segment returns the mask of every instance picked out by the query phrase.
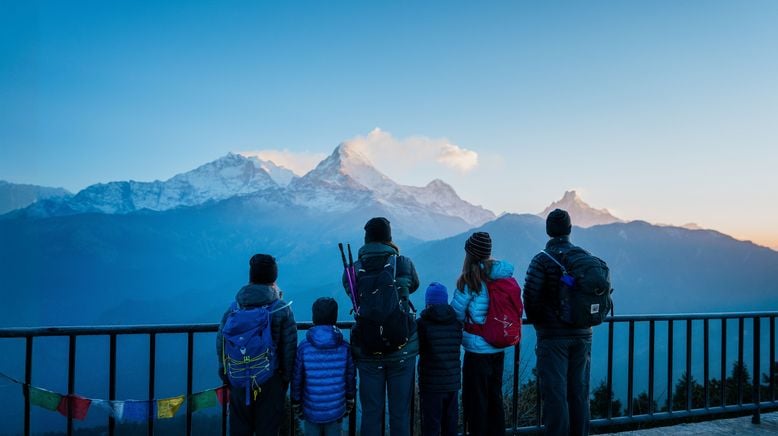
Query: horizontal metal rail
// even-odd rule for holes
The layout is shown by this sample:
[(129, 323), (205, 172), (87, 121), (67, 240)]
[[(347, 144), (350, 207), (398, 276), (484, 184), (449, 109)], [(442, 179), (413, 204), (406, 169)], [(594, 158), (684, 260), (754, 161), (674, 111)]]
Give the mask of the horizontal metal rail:
[[(737, 413), (753, 412), (753, 421), (758, 424), (761, 408), (777, 409), (775, 375), (775, 320), (778, 316), (778, 311), (759, 311), (761, 312), (622, 315), (605, 318), (608, 331), (607, 384), (607, 400), (610, 406), (612, 398), (614, 324), (627, 323), (629, 328), (628, 367), (628, 395), (625, 416), (614, 416), (609, 405), (605, 418), (591, 419), (591, 427), (626, 426), (688, 418), (713, 417)], [(32, 377), (33, 341), (39, 337), (67, 337), (69, 342), (68, 361), (68, 394), (74, 394), (77, 339), (82, 336), (106, 336), (110, 337), (109, 362), (109, 400), (115, 400), (117, 378), (116, 367), (117, 337), (123, 335), (144, 335), (149, 337), (149, 399), (153, 399), (154, 392), (156, 337), (161, 334), (182, 334), (187, 336), (187, 396), (192, 394), (194, 340), (195, 334), (216, 333), (219, 324), (74, 326), (0, 328), (0, 338), (25, 338), (25, 368), (24, 383), (29, 387)], [(709, 372), (709, 331), (712, 319), (721, 322), (721, 378), (726, 380), (727, 320), (737, 320), (738, 334), (738, 364), (741, 369), (744, 364), (743, 354), (745, 321), (751, 319), (753, 328), (753, 375), (751, 401), (744, 401), (744, 385), (749, 380), (743, 380), (742, 373), (734, 374), (737, 383), (736, 404), (727, 404), (724, 382), (720, 385), (720, 405), (710, 405)], [(633, 387), (635, 352), (635, 328), (637, 323), (647, 323), (649, 329), (648, 410), (638, 415), (633, 408), (634, 393)], [(659, 337), (655, 333), (657, 325), (665, 322), (667, 326), (668, 371), (666, 411), (654, 410), (655, 342)], [(519, 426), (518, 405), (520, 395), (519, 364), (520, 349), (518, 344), (514, 349), (511, 404), (512, 418), (507, 432), (515, 434), (535, 433), (543, 430), (541, 419), (542, 401), (538, 391), (533, 409), (535, 416), (533, 425)], [(683, 390), (685, 399), (680, 410), (673, 410), (673, 328), (676, 321), (684, 321), (686, 383)], [(692, 366), (693, 321), (702, 321), (704, 352), (702, 358), (704, 365), (704, 407), (694, 408), (690, 373)], [(760, 372), (762, 320), (768, 321), (769, 352), (770, 362), (767, 398), (760, 398), (762, 385)], [(30, 403), (27, 389), (25, 389), (24, 422), (24, 435), (30, 435)], [(186, 422), (186, 435), (192, 432), (192, 412), (187, 401)], [(356, 434), (356, 410), (349, 415), (349, 435)], [(226, 407), (222, 406), (222, 434), (226, 434)], [(107, 434), (114, 435), (116, 423), (109, 417)], [(310, 322), (298, 322), (298, 330), (307, 330), (314, 325)], [(336, 325), (343, 330), (354, 327), (354, 322), (341, 322)], [(74, 433), (72, 413), (68, 414), (68, 434)], [(148, 420), (148, 434), (154, 434), (154, 418)], [(295, 419), (292, 415), (290, 430), (294, 435)], [(528, 319), (523, 324), (533, 325)]]

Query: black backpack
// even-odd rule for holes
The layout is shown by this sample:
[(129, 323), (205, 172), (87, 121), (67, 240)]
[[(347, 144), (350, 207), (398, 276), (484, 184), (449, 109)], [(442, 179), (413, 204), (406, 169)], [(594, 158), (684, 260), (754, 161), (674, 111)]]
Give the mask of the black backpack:
[(541, 252), (562, 268), (559, 289), (559, 304), (557, 315), (561, 321), (575, 328), (587, 328), (601, 324), (607, 315), (612, 312), (613, 306), (611, 295), (613, 291), (611, 287), (609, 269), (604, 261), (592, 255), (580, 247), (573, 247), (560, 253), (562, 259), (558, 260), (545, 250)]
[(356, 329), (358, 333), (360, 345), (367, 351), (373, 353), (383, 353), (399, 350), (407, 343), (411, 334), (411, 325), (412, 319), (409, 313), (409, 304), (406, 298), (401, 298), (396, 282), (397, 255), (367, 257), (360, 260), (356, 274), (356, 285), (359, 304), (359, 311), (356, 317)]

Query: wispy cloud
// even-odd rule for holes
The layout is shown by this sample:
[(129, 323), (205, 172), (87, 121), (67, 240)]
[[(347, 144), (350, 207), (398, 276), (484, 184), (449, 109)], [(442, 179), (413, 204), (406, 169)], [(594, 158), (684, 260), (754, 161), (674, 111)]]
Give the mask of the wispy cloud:
[(407, 169), (422, 164), (435, 163), (443, 167), (467, 173), (478, 165), (478, 154), (471, 150), (465, 149), (451, 142), (445, 138), (432, 138), (417, 135), (404, 138), (396, 138), (391, 133), (375, 128), (365, 136), (358, 136), (347, 141), (344, 144), (364, 154), (382, 170), (391, 173), (399, 167)]
[(240, 152), (241, 155), (248, 156), (254, 156), (264, 160), (271, 161), (277, 165), (284, 167), (292, 171), (299, 176), (303, 175), (312, 169), (322, 160), (326, 157), (326, 153), (302, 152), (294, 152), (286, 149), (280, 150), (272, 150), (248, 151)]

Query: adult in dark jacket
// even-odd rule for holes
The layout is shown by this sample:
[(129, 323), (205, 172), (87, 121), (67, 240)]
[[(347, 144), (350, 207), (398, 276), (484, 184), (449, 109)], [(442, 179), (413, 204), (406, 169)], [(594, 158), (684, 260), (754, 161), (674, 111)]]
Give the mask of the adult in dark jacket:
[(356, 370), (349, 344), (344, 341), (341, 331), (336, 327), (338, 307), (337, 302), (329, 297), (321, 297), (314, 302), (312, 309), (312, 318), (314, 326), (306, 333), (306, 338), (298, 347), (295, 368), (291, 388), (292, 404), (296, 414), (305, 420), (305, 436), (340, 436), (342, 418), (352, 410), (356, 393)]
[[(586, 435), (589, 430), (589, 386), (592, 334), (592, 328), (571, 328), (560, 320), (557, 313), (560, 304), (559, 287), (562, 269), (544, 253), (539, 253), (532, 259), (527, 272), (523, 294), (526, 313), (529, 321), (534, 325), (537, 337), (537, 366), (543, 403), (543, 420), (547, 434), (558, 435)], [(546, 229), (549, 239), (544, 250), (556, 259), (561, 259), (563, 254), (574, 246), (568, 241), (571, 230), (570, 216), (565, 210), (556, 209), (547, 216)]]
[(453, 436), (457, 435), (458, 411), (458, 393), (461, 387), (460, 349), (463, 335), (463, 324), (458, 319), (453, 309), (448, 303), (448, 293), (445, 285), (434, 282), (428, 286), (425, 295), (426, 307), (417, 321), (419, 341), (419, 362), (418, 366), (422, 421), (422, 434), (426, 436)]
[[(378, 217), (368, 221), (365, 226), (365, 245), (360, 248), (355, 266), (358, 278), (362, 262), (368, 262), (377, 258), (389, 260), (390, 256), (396, 256), (395, 279), (402, 307), (408, 314), (410, 331), (408, 341), (397, 350), (380, 353), (369, 352), (370, 344), (364, 344), (360, 334), (360, 323), (358, 318), (356, 327), (352, 332), (352, 349), (359, 373), (359, 394), (362, 411), (361, 429), (360, 433), (364, 436), (380, 435), (387, 394), (389, 405), (389, 423), (392, 436), (403, 436), (410, 435), (410, 408), (413, 393), (415, 365), (415, 359), (418, 354), (418, 337), (413, 313), (409, 309), (409, 295), (417, 290), (419, 282), (415, 267), (410, 259), (399, 255), (399, 248), (392, 242), (390, 222), (386, 218)], [(344, 273), (343, 283), (346, 293), (350, 295), (348, 288), (348, 279)]]
[[(251, 399), (247, 406), (245, 389), (230, 389), (230, 411), (229, 418), (231, 435), (274, 435), (278, 434), (283, 415), (286, 392), (293, 373), (297, 344), (297, 327), (292, 311), (282, 299), (282, 292), (275, 284), (278, 274), (275, 259), (268, 254), (257, 254), (250, 259), (249, 284), (241, 288), (236, 295), (236, 301), (240, 308), (261, 307), (276, 303), (271, 318), (271, 335), (277, 351), (277, 372), (260, 386), (255, 399)], [(228, 309), (223, 316), (217, 333), (216, 346), (219, 365), (219, 375), (225, 383), (229, 384), (224, 365), (222, 330), (231, 311)]]

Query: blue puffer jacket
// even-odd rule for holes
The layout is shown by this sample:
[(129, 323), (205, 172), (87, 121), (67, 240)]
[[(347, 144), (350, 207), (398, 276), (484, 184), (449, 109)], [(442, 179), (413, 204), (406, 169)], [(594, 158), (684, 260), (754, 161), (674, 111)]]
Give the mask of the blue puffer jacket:
[(343, 335), (337, 327), (330, 325), (316, 325), (307, 332), (306, 339), (298, 346), (293, 380), (291, 386), (291, 396), (294, 403), (302, 403), (303, 414), (306, 421), (318, 424), (333, 422), (343, 417), (346, 412), (346, 400), (356, 398), (356, 371), (349, 344), (343, 340)]
[[(482, 288), (480, 294), (472, 293), (466, 286), (464, 292), (456, 290), (451, 305), (457, 315), (457, 319), (463, 322), (465, 321), (465, 310), (467, 310), (473, 321), (477, 324), (482, 324), (485, 322), (489, 303), (489, 297), (486, 285), (482, 283)], [(463, 340), (462, 344), (465, 350), (474, 353), (485, 354), (496, 353), (504, 350), (502, 349), (493, 347), (480, 336), (469, 333), (465, 331), (463, 334)], [(489, 278), (493, 280), (512, 277), (514, 268), (510, 263), (502, 261), (494, 261)]]

